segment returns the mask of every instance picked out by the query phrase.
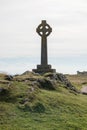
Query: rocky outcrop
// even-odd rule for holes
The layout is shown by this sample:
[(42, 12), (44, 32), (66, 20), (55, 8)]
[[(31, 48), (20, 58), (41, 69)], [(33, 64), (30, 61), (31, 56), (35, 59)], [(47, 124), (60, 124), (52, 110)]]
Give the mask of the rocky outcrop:
[(63, 84), (65, 88), (72, 90), (76, 92), (79, 92), (77, 90), (66, 77), (64, 74), (58, 73), (48, 73), (43, 76), (47, 77), (51, 78), (50, 79), (55, 81), (55, 80), (61, 84)]
[(11, 75), (6, 75), (5, 78), (5, 80), (12, 81), (13, 80), (13, 76)]
[(51, 73), (46, 73), (42, 75), (32, 72), (28, 71), (24, 72), (23, 74), (19, 75), (12, 76), (10, 75), (5, 75), (4, 78), (3, 84), (5, 84), (6, 82), (7, 85), (11, 83), (9, 82), (13, 82), (15, 81), (20, 82), (24, 82), (24, 84), (26, 84), (34, 88), (34, 86), (38, 86), (37, 87), (49, 90), (57, 90), (55, 89), (59, 86), (62, 86), (66, 88), (75, 92), (78, 92), (76, 89), (66, 77), (66, 76), (60, 73), (53, 73), (49, 72)]
[(66, 88), (74, 91), (77, 92), (77, 90), (76, 89), (66, 77), (65, 75), (58, 73), (57, 74), (57, 80), (58, 80), (65, 85)]
[(51, 79), (42, 78), (44, 79), (39, 79), (36, 81), (40, 84), (38, 85), (40, 89), (41, 88), (49, 90), (56, 90), (56, 84), (54, 80), (49, 80)]

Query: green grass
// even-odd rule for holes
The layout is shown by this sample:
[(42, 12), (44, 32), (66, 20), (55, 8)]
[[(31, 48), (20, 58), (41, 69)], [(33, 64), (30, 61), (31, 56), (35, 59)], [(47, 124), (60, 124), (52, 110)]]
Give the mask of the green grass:
[(66, 76), (73, 85), (77, 87), (77, 89), (81, 90), (79, 89), (81, 89), (83, 85), (87, 86), (87, 75), (66, 75)]
[(2, 86), (8, 90), (10, 90), (10, 95), (8, 96), (8, 100), (6, 100), (0, 101), (0, 130), (87, 130), (87, 96), (85, 95), (72, 93), (70, 92), (66, 89), (62, 87), (58, 87), (57, 90), (51, 91), (37, 88), (36, 86), (35, 91), (31, 92), (30, 89), (31, 88), (30, 84), (26, 84), (23, 82), (12, 81), (9, 89), (6, 84), (3, 85), (2, 83), (1, 86)]

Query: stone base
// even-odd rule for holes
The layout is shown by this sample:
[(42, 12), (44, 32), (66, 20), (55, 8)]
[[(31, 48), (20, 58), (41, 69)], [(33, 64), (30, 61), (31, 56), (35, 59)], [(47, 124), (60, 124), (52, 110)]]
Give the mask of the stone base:
[(51, 69), (51, 65), (37, 65), (37, 69), (33, 69), (32, 71), (36, 73), (44, 73), (51, 72), (55, 73), (57, 71), (55, 69)]

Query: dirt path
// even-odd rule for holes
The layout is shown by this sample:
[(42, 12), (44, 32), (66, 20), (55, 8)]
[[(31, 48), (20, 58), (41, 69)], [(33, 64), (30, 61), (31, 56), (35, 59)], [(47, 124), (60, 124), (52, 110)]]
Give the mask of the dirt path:
[(83, 86), (81, 90), (82, 93), (87, 94), (87, 86)]

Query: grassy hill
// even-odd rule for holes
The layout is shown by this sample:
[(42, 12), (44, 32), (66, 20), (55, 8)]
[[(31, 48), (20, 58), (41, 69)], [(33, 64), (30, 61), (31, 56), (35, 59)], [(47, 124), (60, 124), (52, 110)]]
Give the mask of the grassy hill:
[[(87, 130), (87, 96), (85, 95), (79, 94), (71, 90), (67, 89), (66, 88), (64, 84), (59, 81), (55, 81), (55, 82), (52, 81), (50, 85), (53, 83), (53, 89), (51, 85), (51, 89), (49, 88), (49, 84), (47, 84), (47, 89), (44, 85), (42, 88), (38, 82), (35, 82), (39, 80), (43, 81), (43, 77), (46, 82), (46, 83), (50, 83), (47, 81), (51, 81), (51, 79), (45, 75), (44, 76), (38, 75), (34, 75), (31, 73), (27, 74), (19, 75), (13, 77), (13, 79), (4, 74), (0, 74), (0, 130)], [(82, 86), (83, 82), (83, 76), (80, 76), (80, 80), (79, 84), (77, 81), (79, 76), (72, 76), (68, 75), (67, 78), (78, 88)], [(86, 82), (87, 81), (87, 77), (86, 76), (84, 82)]]

